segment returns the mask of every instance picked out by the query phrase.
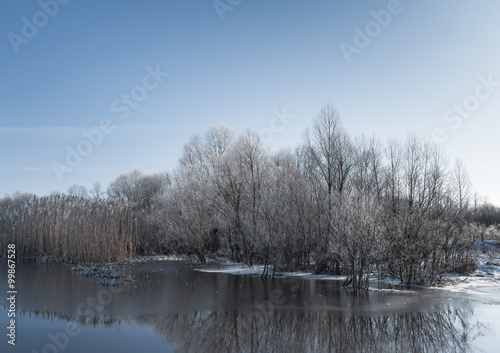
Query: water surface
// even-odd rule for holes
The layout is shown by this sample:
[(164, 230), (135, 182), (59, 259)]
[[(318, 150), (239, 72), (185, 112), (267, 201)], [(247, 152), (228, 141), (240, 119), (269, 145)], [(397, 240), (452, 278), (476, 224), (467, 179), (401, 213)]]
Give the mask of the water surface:
[[(64, 265), (17, 262), (17, 334), (15, 347), (8, 345), (5, 333), (0, 346), (2, 352), (184, 352), (470, 352), (496, 352), (500, 344), (500, 288), (485, 288), (482, 294), (455, 293), (442, 290), (415, 288), (391, 290), (371, 290), (366, 294), (354, 296), (339, 281), (292, 278), (261, 279), (257, 276), (195, 271), (202, 265), (180, 262), (153, 262), (122, 266), (120, 270), (134, 278), (135, 282), (116, 288), (97, 286), (97, 278), (84, 278)], [(0, 305), (0, 321), (3, 328), (8, 324), (6, 295), (2, 294)], [(6, 261), (0, 261), (0, 291), (6, 294)]]

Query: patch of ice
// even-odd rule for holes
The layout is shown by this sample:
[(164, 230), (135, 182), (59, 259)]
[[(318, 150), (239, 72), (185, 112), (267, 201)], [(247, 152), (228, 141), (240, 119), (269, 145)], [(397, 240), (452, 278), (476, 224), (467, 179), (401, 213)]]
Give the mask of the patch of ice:
[[(233, 264), (223, 268), (209, 268), (195, 269), (200, 272), (217, 273), (225, 273), (235, 275), (261, 275), (264, 269), (263, 265), (257, 266), (249, 267), (242, 264)], [(328, 280), (345, 280), (347, 276), (314, 274), (310, 272), (276, 272), (275, 275), (280, 278), (301, 278), (305, 279)], [(268, 271), (270, 275), (273, 271)]]
[(156, 261), (195, 261), (196, 257), (194, 256), (182, 255), (148, 255), (146, 256), (142, 256), (138, 257), (133, 261), (137, 262)]
[(219, 273), (224, 273), (236, 275), (249, 275), (249, 274), (253, 275), (260, 274), (263, 272), (264, 266), (255, 266), (251, 268), (243, 265), (230, 265), (230, 266), (222, 268), (217, 268), (195, 269), (200, 272)]
[(310, 272), (277, 272), (276, 275), (280, 277), (298, 277), (306, 279), (327, 280), (344, 280), (347, 278), (346, 276), (332, 275), (314, 274)]

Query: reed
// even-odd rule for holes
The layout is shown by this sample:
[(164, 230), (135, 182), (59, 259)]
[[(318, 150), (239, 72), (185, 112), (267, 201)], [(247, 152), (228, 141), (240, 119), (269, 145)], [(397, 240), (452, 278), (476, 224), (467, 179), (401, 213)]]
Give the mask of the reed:
[(19, 254), (23, 257), (29, 257), (51, 261), (78, 262), (108, 262), (129, 259), (135, 254), (137, 239), (136, 235), (137, 229), (134, 215), (127, 199), (90, 199), (64, 195), (58, 195), (46, 197), (38, 197), (34, 195), (22, 195), (12, 199), (4, 199), (0, 205), (0, 230), (2, 253), (8, 244), (15, 243)]

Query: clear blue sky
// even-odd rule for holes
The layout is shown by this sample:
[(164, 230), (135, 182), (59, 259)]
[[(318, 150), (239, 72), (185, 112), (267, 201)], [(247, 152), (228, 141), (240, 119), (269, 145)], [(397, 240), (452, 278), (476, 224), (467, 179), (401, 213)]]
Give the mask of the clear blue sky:
[[(173, 170), (184, 143), (190, 135), (222, 122), (239, 131), (248, 126), (258, 129), (269, 128), (277, 111), (285, 110), (296, 117), (281, 131), (275, 132), (269, 148), (298, 145), (304, 131), (323, 104), (329, 102), (336, 106), (347, 129), (355, 135), (377, 135), (383, 140), (391, 137), (404, 139), (409, 131), (430, 139), (437, 128), (448, 137), (440, 144), (450, 158), (461, 157), (468, 169), (475, 190), (500, 206), (499, 164), (500, 102), (500, 2), (491, 0), (478, 2), (468, 1), (350, 1), (220, 0), (216, 11), (213, 0), (153, 1), (70, 1), (62, 5), (52, 0), (9, 1), (0, 3), (0, 103), (0, 195), (18, 190), (46, 194), (52, 191), (65, 191), (73, 184), (91, 186), (97, 180), (105, 186), (117, 176), (134, 168), (149, 172)], [(86, 153), (70, 168), (67, 162), (68, 148), (75, 150)], [(93, 135), (95, 145), (83, 134), (100, 125), (109, 132)], [(346, 57), (341, 49), (347, 46), (356, 50)], [(156, 81), (147, 75), (156, 70), (161, 72)], [(377, 25), (371, 11), (382, 12)], [(69, 169), (59, 169), (59, 178), (54, 171), (54, 164)]]

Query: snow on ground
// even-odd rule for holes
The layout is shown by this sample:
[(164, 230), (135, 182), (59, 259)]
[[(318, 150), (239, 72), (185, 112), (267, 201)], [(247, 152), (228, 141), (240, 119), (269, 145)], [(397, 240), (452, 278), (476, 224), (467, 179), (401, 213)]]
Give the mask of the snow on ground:
[[(439, 287), (432, 287), (457, 292), (463, 292), (481, 294), (486, 294), (478, 290), (480, 287), (497, 287), (500, 292), (500, 243), (492, 241), (476, 242), (476, 246), (479, 262), (476, 271), (468, 275), (464, 275), (453, 273), (447, 273), (442, 276), (445, 284)], [(229, 262), (216, 268), (205, 268), (197, 269), (197, 271), (203, 272), (224, 273), (236, 275), (261, 275), (265, 266), (257, 266), (249, 267), (243, 264)], [(345, 280), (346, 276), (322, 275), (315, 274), (308, 272), (277, 272), (276, 277), (298, 277), (306, 279), (337, 280)], [(397, 285), (401, 282), (397, 279), (387, 277), (382, 281), (387, 284)], [(370, 279), (374, 282), (378, 281), (378, 276), (372, 275)]]
[(478, 265), (476, 270), (472, 273), (465, 275), (453, 273), (444, 274), (443, 277), (448, 284), (440, 288), (452, 291), (461, 292), (477, 292), (476, 288), (485, 287), (498, 287), (500, 292), (500, 243), (492, 241), (484, 241), (482, 242), (476, 242), (476, 247), (478, 254)]
[[(500, 243), (495, 241), (483, 241), (475, 243), (478, 260), (478, 265), (475, 271), (466, 275), (455, 273), (447, 273), (442, 275), (442, 281), (441, 285), (434, 287), (430, 287), (418, 285), (410, 285), (413, 287), (424, 287), (451, 291), (452, 292), (461, 292), (473, 294), (482, 294), (480, 295), (490, 294), (498, 289), (500, 292)], [(400, 279), (387, 277), (383, 279), (384, 283), (396, 286), (401, 285)], [(376, 275), (372, 275), (370, 280), (375, 282), (379, 279)]]

